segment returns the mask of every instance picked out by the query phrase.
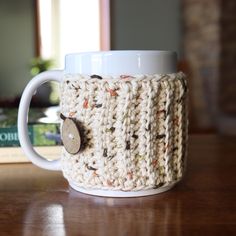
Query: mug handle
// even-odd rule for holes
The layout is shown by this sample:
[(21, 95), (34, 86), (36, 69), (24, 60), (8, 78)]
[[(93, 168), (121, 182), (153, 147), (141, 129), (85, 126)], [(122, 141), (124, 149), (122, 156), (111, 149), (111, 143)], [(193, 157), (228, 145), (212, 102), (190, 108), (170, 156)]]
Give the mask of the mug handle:
[(63, 71), (59, 70), (53, 70), (51, 71), (43, 72), (34, 77), (27, 85), (24, 90), (20, 101), (18, 113), (18, 119), (17, 123), (18, 129), (18, 135), (19, 141), (24, 153), (32, 163), (44, 169), (53, 170), (61, 170), (60, 159), (52, 161), (47, 160), (38, 154), (34, 149), (29, 138), (27, 125), (28, 119), (28, 113), (31, 100), (32, 97), (35, 93), (38, 87), (44, 83), (50, 81), (55, 81), (60, 83), (62, 79), (63, 73)]

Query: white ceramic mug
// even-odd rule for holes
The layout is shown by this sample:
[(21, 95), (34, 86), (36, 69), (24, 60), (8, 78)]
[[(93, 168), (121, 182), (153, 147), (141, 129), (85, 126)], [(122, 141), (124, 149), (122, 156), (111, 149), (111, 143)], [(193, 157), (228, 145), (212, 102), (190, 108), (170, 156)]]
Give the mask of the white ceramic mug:
[[(30, 102), (33, 95), (40, 85), (48, 81), (56, 81), (62, 84), (63, 78), (72, 75), (81, 74), (90, 76), (95, 74), (104, 77), (108, 76), (114, 78), (121, 75), (143, 75), (166, 74), (176, 73), (177, 56), (175, 52), (167, 51), (107, 51), (105, 52), (92, 52), (67, 55), (65, 59), (65, 67), (64, 71), (50, 71), (44, 72), (38, 75), (31, 80), (26, 87), (22, 95), (19, 107), (18, 120), (18, 133), (21, 146), (26, 156), (36, 165), (42, 168), (50, 170), (61, 170), (61, 159), (53, 161), (49, 161), (37, 154), (31, 144), (27, 130), (27, 121)], [(85, 193), (103, 196), (124, 197), (150, 195), (165, 191), (171, 188), (175, 184), (170, 184), (162, 188), (150, 189), (139, 191), (133, 191), (107, 190), (97, 188), (93, 189), (87, 189), (76, 185), (72, 180), (68, 180), (72, 187), (77, 190)]]

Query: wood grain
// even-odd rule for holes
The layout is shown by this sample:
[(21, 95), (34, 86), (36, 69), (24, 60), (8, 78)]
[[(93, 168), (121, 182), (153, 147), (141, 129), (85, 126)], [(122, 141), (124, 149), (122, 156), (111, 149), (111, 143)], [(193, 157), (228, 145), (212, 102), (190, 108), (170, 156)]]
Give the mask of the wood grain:
[(106, 235), (230, 235), (236, 235), (236, 138), (214, 136), (210, 135), (190, 136), (189, 152), (187, 169), (184, 179), (172, 190), (155, 196), (126, 199), (95, 197), (78, 193), (68, 187), (67, 183), (60, 172), (52, 172), (40, 169), (30, 164), (10, 164), (0, 165), (0, 229), (1, 235)]

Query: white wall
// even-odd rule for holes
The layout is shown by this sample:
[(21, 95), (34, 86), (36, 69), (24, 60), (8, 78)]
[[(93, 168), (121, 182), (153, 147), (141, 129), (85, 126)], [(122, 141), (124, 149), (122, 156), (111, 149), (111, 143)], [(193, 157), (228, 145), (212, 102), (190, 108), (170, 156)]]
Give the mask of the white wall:
[(111, 0), (111, 19), (112, 49), (122, 50), (127, 49), (148, 49), (173, 50), (181, 54), (181, 21), (180, 0)]
[(35, 1), (29, 0), (0, 0), (0, 97), (11, 97), (15, 96), (21, 92), (30, 78), (30, 73), (29, 64), (30, 60), (34, 55), (34, 9), (33, 2)]

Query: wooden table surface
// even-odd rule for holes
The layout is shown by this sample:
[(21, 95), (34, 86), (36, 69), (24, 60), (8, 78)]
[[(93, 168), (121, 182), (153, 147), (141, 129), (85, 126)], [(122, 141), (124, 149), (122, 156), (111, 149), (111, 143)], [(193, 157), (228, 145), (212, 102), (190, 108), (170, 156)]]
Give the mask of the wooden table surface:
[(69, 188), (67, 183), (60, 172), (52, 172), (40, 169), (30, 164), (10, 164), (0, 165), (0, 236), (11, 235), (51, 235), (55, 236), (68, 235), (128, 235), (214, 235), (236, 235), (236, 138), (223, 137), (208, 135), (196, 135), (190, 137), (189, 146), (188, 164), (185, 177), (178, 185), (168, 192), (157, 195), (145, 197), (121, 199), (98, 197), (91, 196), (79, 193)]

